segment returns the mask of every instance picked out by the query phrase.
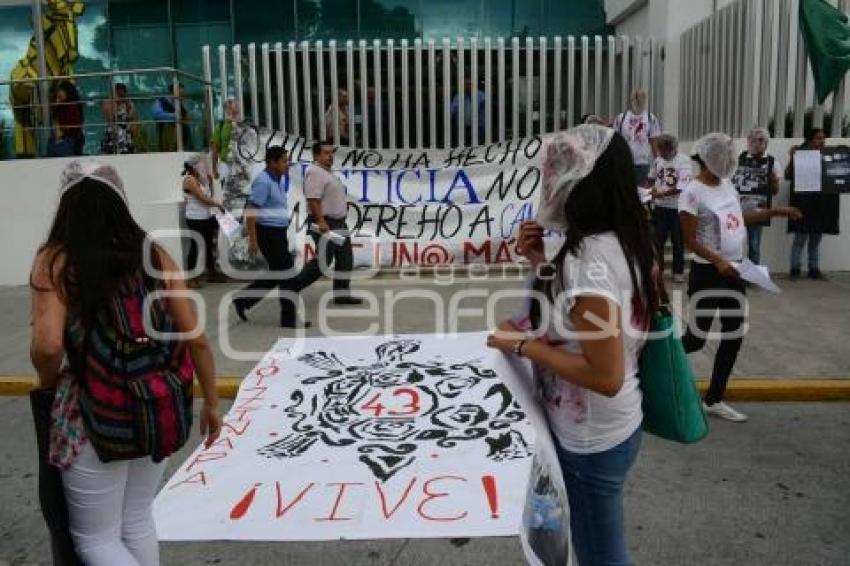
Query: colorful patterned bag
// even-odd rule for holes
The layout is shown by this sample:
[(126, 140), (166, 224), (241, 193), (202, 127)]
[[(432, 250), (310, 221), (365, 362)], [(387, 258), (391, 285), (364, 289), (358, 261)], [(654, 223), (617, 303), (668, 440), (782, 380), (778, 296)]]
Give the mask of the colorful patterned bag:
[[(188, 438), (192, 422), (192, 387), (194, 372), (185, 344), (176, 340), (159, 340), (149, 337), (145, 329), (143, 308), (148, 291), (140, 275), (121, 288), (109, 305), (100, 312), (87, 334), (79, 318), (72, 316), (66, 329), (66, 343), (76, 355), (71, 357), (73, 370), (79, 380), (79, 405), (87, 440), (91, 443), (102, 461), (123, 460), (149, 456), (157, 463), (181, 448)], [(175, 325), (165, 310), (161, 299), (150, 302), (149, 323), (160, 333), (175, 333)]]

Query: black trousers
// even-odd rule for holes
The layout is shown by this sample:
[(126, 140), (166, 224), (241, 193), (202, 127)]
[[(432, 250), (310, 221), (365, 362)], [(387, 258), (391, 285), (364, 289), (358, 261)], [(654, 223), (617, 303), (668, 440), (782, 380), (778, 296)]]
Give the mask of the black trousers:
[[(317, 255), (305, 264), (297, 280), (296, 289), (300, 290), (309, 286), (319, 279), (322, 275), (322, 266), (327, 273), (332, 263), (334, 267), (333, 286), (336, 296), (347, 295), (350, 287), (350, 278), (346, 275), (337, 275), (337, 273), (347, 273), (351, 271), (353, 266), (353, 252), (350, 238), (346, 237), (344, 243), (338, 244), (326, 237), (324, 246), (320, 245), (320, 235), (310, 232), (316, 247)], [(330, 230), (345, 234), (349, 233), (345, 219), (334, 219), (326, 218)], [(307, 219), (311, 224), (315, 221), (311, 217)]]
[(56, 389), (36, 389), (30, 392), (30, 401), (35, 427), (38, 455), (38, 492), (40, 507), (48, 529), (54, 566), (82, 566), (83, 562), (77, 556), (70, 531), (67, 505), (60, 470), (50, 464), (48, 460), (50, 443), (51, 411)]
[[(292, 269), (294, 262), (288, 246), (287, 228), (258, 225), (256, 226), (258, 246), (271, 271), (278, 272), (284, 272)], [(257, 280), (245, 287), (242, 291), (268, 291), (275, 288), (282, 292), (289, 291), (296, 291), (295, 277), (282, 277), (271, 279), (266, 278)], [(281, 324), (290, 324), (295, 322), (295, 306), (291, 299), (280, 297)], [(235, 300), (247, 309), (253, 307), (262, 297), (240, 297)]]
[[(704, 346), (707, 334), (718, 311), (738, 311), (734, 314), (719, 312), (720, 324), (723, 335), (716, 354), (709, 388), (704, 399), (708, 406), (722, 400), (743, 340), (742, 336), (728, 338), (728, 334), (739, 331), (744, 322), (743, 310), (746, 308), (745, 285), (740, 279), (723, 277), (714, 265), (694, 262), (691, 267), (689, 279), (688, 293), (691, 297), (703, 291), (714, 291), (720, 293), (691, 300), (687, 332), (683, 337), (683, 346), (687, 353), (695, 352)], [(698, 317), (694, 310), (701, 311)], [(695, 331), (699, 331), (700, 336), (695, 335)]]
[[(211, 272), (215, 271), (215, 239), (218, 228), (218, 223), (214, 216), (210, 218), (203, 220), (186, 219), (187, 226), (190, 230), (199, 234), (204, 242), (205, 254), (205, 266), (207, 271)], [(196, 268), (199, 254), (198, 246), (195, 239), (191, 239), (187, 260), (187, 271), (191, 271)]]

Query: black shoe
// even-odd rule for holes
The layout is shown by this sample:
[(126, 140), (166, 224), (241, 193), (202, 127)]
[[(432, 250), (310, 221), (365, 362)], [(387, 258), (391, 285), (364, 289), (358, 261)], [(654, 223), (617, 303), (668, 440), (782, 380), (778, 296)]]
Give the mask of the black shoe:
[(799, 269), (792, 269), (789, 273), (789, 279), (791, 280), (795, 280), (800, 278), (801, 273)]
[(221, 283), (227, 283), (228, 279), (226, 275), (218, 271), (213, 271), (211, 272), (207, 272), (206, 277), (206, 282), (216, 284)]
[(361, 305), (364, 303), (363, 299), (358, 298), (349, 296), (344, 296), (340, 297), (333, 298), (333, 303), (336, 305)]
[(282, 321), (280, 325), (281, 328), (292, 329), (309, 329), (313, 324), (309, 321)]
[(246, 313), (247, 308), (246, 305), (238, 300), (234, 301), (234, 306), (236, 314), (240, 320), (244, 322), (248, 322), (248, 319)]
[(818, 269), (810, 269), (808, 273), (808, 278), (813, 280), (822, 281), (828, 281), (827, 277)]

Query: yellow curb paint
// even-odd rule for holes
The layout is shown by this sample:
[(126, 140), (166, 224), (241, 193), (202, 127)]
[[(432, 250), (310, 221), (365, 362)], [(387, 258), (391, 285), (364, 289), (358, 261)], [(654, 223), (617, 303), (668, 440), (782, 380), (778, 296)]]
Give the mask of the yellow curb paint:
[[(727, 388), (726, 399), (730, 401), (775, 402), (803, 402), (850, 401), (850, 376), (843, 378), (832, 378), (814, 377), (808, 378), (764, 377), (754, 378), (736, 377)], [(35, 378), (31, 376), (0, 376), (0, 396), (25, 396), (35, 385)], [(233, 399), (237, 394), (241, 378), (229, 376), (216, 379), (218, 395), (223, 399)], [(701, 392), (705, 391), (708, 385), (708, 379), (698, 379), (698, 386)], [(200, 394), (197, 384), (195, 388), (196, 396)]]

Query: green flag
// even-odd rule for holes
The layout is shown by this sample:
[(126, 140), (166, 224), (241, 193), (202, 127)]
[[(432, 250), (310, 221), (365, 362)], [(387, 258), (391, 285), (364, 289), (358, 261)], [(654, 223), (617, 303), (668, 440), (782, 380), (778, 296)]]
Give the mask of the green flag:
[(800, 0), (800, 24), (812, 67), (815, 84), (815, 92), (819, 103), (823, 103), (829, 94), (837, 88), (842, 78), (850, 67), (850, 28), (847, 16), (824, 0)]

